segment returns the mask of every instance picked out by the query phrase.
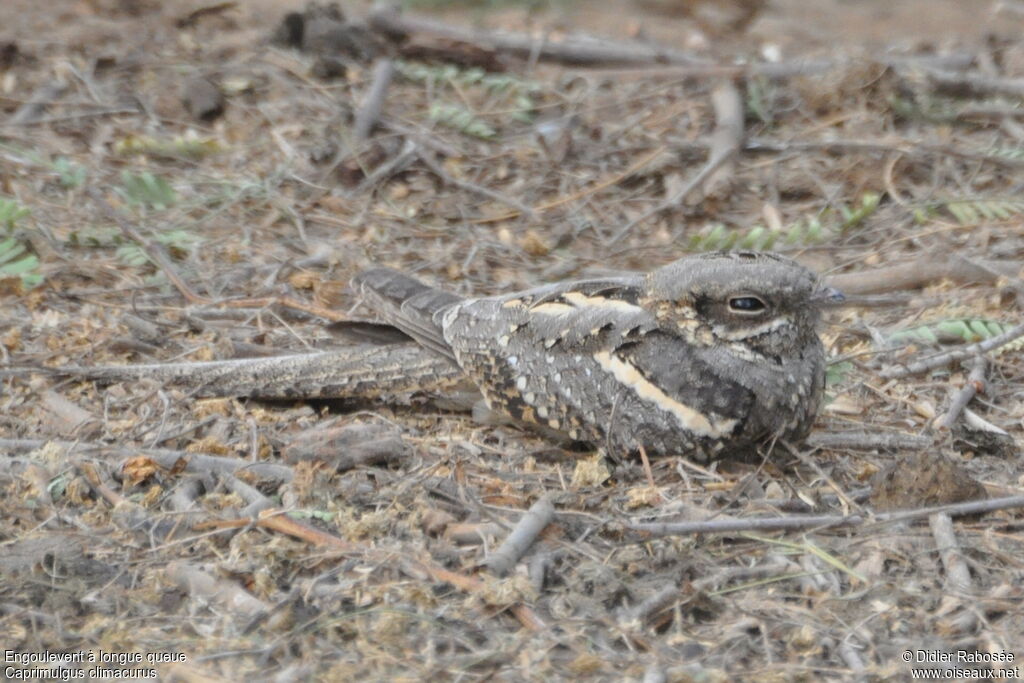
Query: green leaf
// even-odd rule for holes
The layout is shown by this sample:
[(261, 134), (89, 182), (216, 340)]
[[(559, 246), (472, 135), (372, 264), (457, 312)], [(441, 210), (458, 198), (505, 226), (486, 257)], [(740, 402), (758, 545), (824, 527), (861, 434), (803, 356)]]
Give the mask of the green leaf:
[(165, 180), (147, 171), (136, 174), (126, 170), (121, 173), (122, 186), (116, 190), (131, 204), (156, 210), (165, 210), (176, 203), (176, 195), (173, 189)]

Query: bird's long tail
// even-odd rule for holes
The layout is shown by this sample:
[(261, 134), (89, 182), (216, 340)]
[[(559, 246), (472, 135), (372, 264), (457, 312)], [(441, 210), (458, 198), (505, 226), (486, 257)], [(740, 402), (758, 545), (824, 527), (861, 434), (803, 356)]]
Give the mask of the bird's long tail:
[(0, 368), (0, 376), (46, 373), (110, 383), (148, 379), (182, 388), (202, 397), (242, 396), (262, 399), (355, 398), (365, 399), (421, 392), (443, 392), (460, 386), (463, 379), (461, 370), (449, 360), (411, 343), (365, 346), (314, 353), (271, 357), (202, 362), (84, 367), (79, 366)]
[(410, 336), (423, 346), (453, 361), (454, 354), (444, 338), (440, 323), (440, 315), (451, 306), (463, 301), (461, 297), (429, 286), (398, 271), (383, 267), (370, 269), (359, 274), (352, 280), (352, 288), (361, 293), (365, 301), (382, 320), (396, 327)]

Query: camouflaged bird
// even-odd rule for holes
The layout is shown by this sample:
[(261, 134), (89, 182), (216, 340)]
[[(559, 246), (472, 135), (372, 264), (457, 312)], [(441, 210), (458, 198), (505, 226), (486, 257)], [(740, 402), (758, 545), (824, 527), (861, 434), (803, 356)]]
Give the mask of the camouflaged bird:
[(686, 257), (644, 275), (563, 282), (511, 294), (479, 298), (463, 298), (423, 284), (399, 272), (381, 267), (356, 275), (352, 285), (383, 320), (405, 332), (424, 347), (458, 365), (481, 392), (489, 407), (539, 430), (606, 448), (612, 455), (644, 449), (649, 454), (682, 454), (701, 460), (750, 450), (777, 438), (799, 443), (808, 433), (821, 404), (826, 357), (816, 330), (822, 304), (842, 298), (838, 292), (824, 287), (815, 274), (790, 259), (768, 253), (725, 252)]

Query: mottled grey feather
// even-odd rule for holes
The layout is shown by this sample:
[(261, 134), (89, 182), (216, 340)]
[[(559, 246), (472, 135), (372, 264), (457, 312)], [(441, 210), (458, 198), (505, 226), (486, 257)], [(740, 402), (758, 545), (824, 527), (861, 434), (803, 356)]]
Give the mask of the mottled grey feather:
[(428, 286), (413, 278), (392, 269), (380, 267), (364, 271), (353, 278), (352, 287), (361, 293), (368, 305), (386, 322), (395, 326), (424, 346), (453, 361), (455, 357), (444, 338), (438, 317), (447, 308), (462, 301), (462, 297)]

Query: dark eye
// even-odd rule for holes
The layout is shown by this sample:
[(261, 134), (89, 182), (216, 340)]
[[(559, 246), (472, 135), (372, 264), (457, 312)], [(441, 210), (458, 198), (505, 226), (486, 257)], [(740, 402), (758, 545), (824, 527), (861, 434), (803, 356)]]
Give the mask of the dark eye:
[(754, 313), (762, 311), (766, 308), (766, 304), (759, 298), (755, 296), (742, 296), (729, 299), (729, 306), (731, 310), (746, 313)]

